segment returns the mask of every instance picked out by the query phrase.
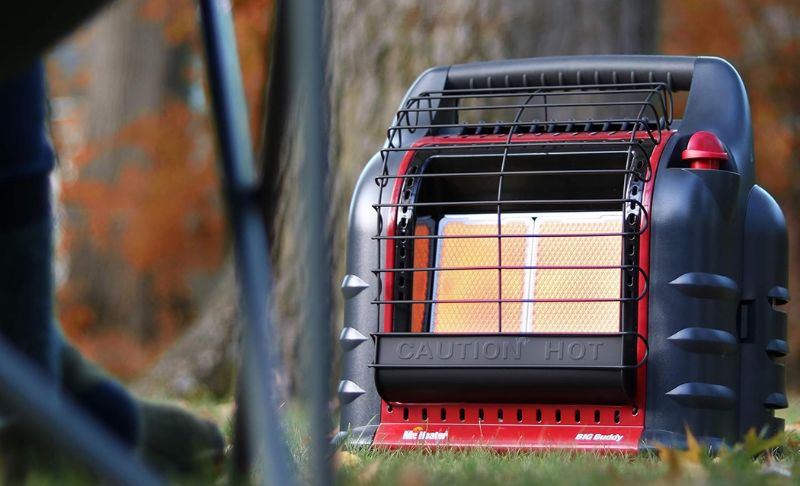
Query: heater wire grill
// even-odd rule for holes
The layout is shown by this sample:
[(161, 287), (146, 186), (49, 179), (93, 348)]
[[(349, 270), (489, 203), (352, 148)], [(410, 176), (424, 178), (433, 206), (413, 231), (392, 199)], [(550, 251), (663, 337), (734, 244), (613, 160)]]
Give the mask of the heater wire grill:
[[(376, 235), (379, 268), (372, 269), (378, 280), (378, 294), (372, 302), (379, 307), (378, 320), (391, 319), (384, 329), (402, 332), (410, 330), (410, 306), (424, 306), (426, 322), (432, 322), (432, 305), (497, 304), (497, 332), (503, 332), (503, 311), (509, 304), (538, 305), (619, 303), (619, 334), (636, 332), (636, 304), (647, 296), (648, 274), (639, 264), (639, 238), (649, 227), (649, 215), (642, 201), (645, 183), (651, 179), (650, 154), (672, 122), (672, 94), (665, 83), (623, 83), (597, 85), (481, 88), (428, 91), (407, 99), (387, 132), (387, 142), (381, 153), (381, 172), (375, 179), (378, 190)], [(572, 265), (504, 264), (504, 247), (510, 239), (573, 238), (611, 238), (620, 238), (619, 265)], [(615, 296), (537, 298), (530, 296), (511, 298), (503, 295), (504, 273), (524, 271), (615, 271), (620, 271), (620, 292)], [(541, 232), (503, 233), (503, 219), (511, 214), (609, 210), (620, 214), (619, 231), (589, 232)], [(431, 249), (449, 239), (491, 239), (496, 241), (496, 264), (443, 266), (430, 259), (427, 265), (413, 262), (414, 245), (426, 241)], [(425, 285), (431, 287), (437, 273), (496, 271), (497, 296), (478, 298), (438, 298), (430, 288), (424, 293), (410, 291), (417, 273), (426, 274)], [(434, 231), (416, 235), (415, 226), (428, 214), (436, 220), (447, 214), (474, 214), (482, 212), (496, 215), (496, 232), (450, 235)], [(616, 192), (582, 190), (561, 197), (546, 189), (550, 181), (560, 181), (561, 187), (586, 186), (585, 179), (613, 181)], [(426, 186), (449, 183), (477, 188), (474, 196), (457, 189), (450, 198), (426, 195)], [(519, 189), (526, 184), (544, 189), (542, 197)]]

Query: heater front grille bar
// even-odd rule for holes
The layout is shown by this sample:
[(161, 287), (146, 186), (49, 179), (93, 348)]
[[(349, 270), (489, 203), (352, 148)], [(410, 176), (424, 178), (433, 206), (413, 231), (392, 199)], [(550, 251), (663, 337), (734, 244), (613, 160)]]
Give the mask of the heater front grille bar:
[[(472, 333), (438, 334), (389, 332), (372, 334), (376, 344), (374, 368), (381, 395), (391, 402), (430, 403), (440, 401), (442, 397), (459, 402), (484, 402), (488, 396), (496, 403), (516, 403), (520, 401), (557, 402), (565, 399), (575, 402), (593, 400), (597, 403), (624, 404), (632, 397), (621, 385), (621, 373), (634, 372), (647, 361), (647, 343), (644, 337), (634, 332), (541, 335)], [(623, 349), (639, 341), (646, 350), (637, 362), (626, 364)], [(542, 392), (552, 387), (554, 373), (561, 381), (559, 392)], [(603, 396), (598, 399), (597, 394), (602, 388)]]
[[(375, 363), (368, 365), (375, 369), (402, 368), (441, 368), (460, 369), (464, 368), (487, 369), (583, 369), (626, 370), (637, 369), (646, 363), (648, 342), (641, 334), (630, 332), (592, 334), (587, 333), (576, 336), (569, 334), (554, 334), (533, 336), (526, 334), (470, 334), (426, 335), (418, 333), (372, 333), (373, 340), (377, 343)], [(601, 346), (597, 346), (597, 356), (593, 355), (592, 339), (619, 341), (636, 338), (645, 346), (644, 357), (634, 364), (607, 364), (619, 358), (614, 353), (600, 353)], [(579, 345), (579, 350), (572, 353), (563, 347), (553, 347), (549, 341), (555, 339), (569, 339), (575, 350)], [(422, 362), (415, 354), (423, 342), (428, 346), (434, 359)], [(568, 358), (572, 358), (570, 363), (551, 364), (546, 362), (560, 353)], [(504, 354), (519, 358), (517, 363), (511, 362), (495, 363), (491, 361)], [(444, 355), (436, 356), (436, 342), (452, 344), (445, 351)], [(594, 359), (595, 364), (580, 363), (587, 356)], [(476, 348), (470, 349), (463, 344), (472, 344)], [(492, 351), (480, 351), (482, 346)], [(459, 339), (467, 341), (459, 344)]]
[(417, 203), (411, 202), (374, 204), (373, 208), (396, 208), (400, 207), (404, 208), (427, 207), (445, 207), (454, 206), (459, 207), (470, 206), (522, 204), (528, 205), (581, 204), (591, 205), (594, 204), (600, 205), (618, 203), (628, 203), (643, 209), (641, 202), (635, 199), (532, 199), (527, 199), (525, 200), (503, 200), (499, 201), (491, 200), (477, 200), (434, 202), (425, 202)]

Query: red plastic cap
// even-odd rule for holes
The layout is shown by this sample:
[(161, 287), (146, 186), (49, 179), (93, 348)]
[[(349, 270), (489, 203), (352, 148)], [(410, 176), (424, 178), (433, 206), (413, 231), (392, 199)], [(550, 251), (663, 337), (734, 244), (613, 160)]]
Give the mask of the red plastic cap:
[(705, 131), (698, 131), (690, 137), (687, 147), (682, 153), (682, 159), (690, 161), (690, 167), (697, 169), (719, 169), (721, 162), (728, 159), (728, 155), (723, 146), (721, 141), (712, 133)]

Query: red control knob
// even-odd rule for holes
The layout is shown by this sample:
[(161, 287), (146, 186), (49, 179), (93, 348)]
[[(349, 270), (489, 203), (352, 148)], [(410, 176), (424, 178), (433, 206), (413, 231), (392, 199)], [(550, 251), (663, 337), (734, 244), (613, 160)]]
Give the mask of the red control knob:
[(690, 167), (694, 169), (706, 169), (719, 170), (722, 161), (728, 160), (728, 155), (723, 146), (722, 142), (712, 133), (705, 131), (698, 131), (690, 137), (687, 147), (682, 153), (682, 159), (690, 161)]

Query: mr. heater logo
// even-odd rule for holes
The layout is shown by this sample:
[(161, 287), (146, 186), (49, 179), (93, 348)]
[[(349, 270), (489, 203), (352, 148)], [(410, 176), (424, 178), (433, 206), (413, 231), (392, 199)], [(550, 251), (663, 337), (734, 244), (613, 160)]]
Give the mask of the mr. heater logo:
[(410, 430), (405, 430), (403, 433), (402, 440), (417, 441), (437, 441), (435, 442), (445, 441), (448, 437), (448, 431), (440, 432), (433, 432), (425, 431), (423, 427), (417, 426)]

